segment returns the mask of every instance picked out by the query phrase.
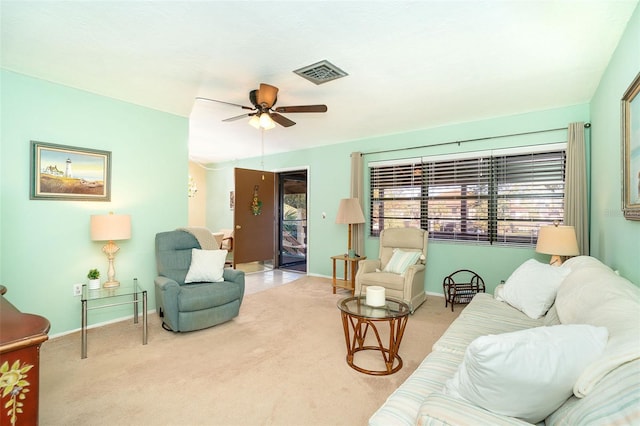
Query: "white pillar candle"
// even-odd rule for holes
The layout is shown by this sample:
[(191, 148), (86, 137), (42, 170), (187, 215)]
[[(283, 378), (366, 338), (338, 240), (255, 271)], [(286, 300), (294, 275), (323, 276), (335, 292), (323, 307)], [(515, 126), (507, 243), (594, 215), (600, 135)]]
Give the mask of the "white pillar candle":
[(385, 306), (385, 288), (381, 286), (368, 286), (366, 289), (366, 304), (370, 306), (376, 307)]

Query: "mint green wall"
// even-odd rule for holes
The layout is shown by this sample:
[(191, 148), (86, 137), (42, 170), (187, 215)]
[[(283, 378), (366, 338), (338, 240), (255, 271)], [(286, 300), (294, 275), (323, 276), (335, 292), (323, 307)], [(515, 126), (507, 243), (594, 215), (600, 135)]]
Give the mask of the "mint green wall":
[[(51, 323), (51, 335), (80, 328), (80, 299), (72, 296), (72, 284), (86, 281), (88, 268), (97, 267), (106, 279), (107, 259), (100, 249), (104, 243), (90, 241), (89, 220), (91, 214), (122, 213), (132, 215), (132, 239), (118, 242), (120, 249), (115, 262), (117, 279), (124, 281), (137, 277), (149, 291), (149, 309), (155, 308), (153, 281), (155, 274), (154, 237), (156, 232), (187, 225), (188, 121), (184, 118), (2, 70), (0, 75), (1, 93), (1, 147), (0, 172), (1, 182), (0, 235), (1, 245), (0, 282), (8, 288), (7, 299), (22, 311), (45, 316)], [(30, 140), (112, 151), (112, 169), (111, 202), (29, 200)], [(106, 321), (132, 314), (131, 305), (124, 307), (90, 312), (90, 323)]]
[(591, 204), (592, 226), (591, 250), (593, 255), (599, 258), (636, 284), (640, 286), (640, 221), (625, 220), (621, 210), (621, 171), (621, 130), (620, 101), (627, 88), (640, 70), (640, 6), (633, 15), (591, 102), (591, 111), (593, 127), (592, 158), (593, 177), (592, 182), (592, 200)]
[[(563, 108), (447, 126), (419, 131), (366, 139), (324, 147), (266, 156), (263, 169), (272, 171), (308, 167), (309, 189), (308, 232), (309, 273), (314, 275), (331, 276), (330, 256), (345, 252), (347, 243), (347, 229), (345, 225), (334, 224), (340, 198), (349, 197), (350, 153), (356, 151), (364, 152), (365, 165), (369, 161), (458, 152), (566, 141), (566, 130), (526, 136), (493, 139), (475, 142), (420, 149), (411, 149), (416, 147), (454, 141), (566, 127), (572, 121), (589, 121), (589, 105), (584, 104)], [(428, 292), (442, 293), (442, 279), (455, 270), (465, 268), (475, 270), (483, 277), (490, 291), (525, 260), (534, 257), (547, 262), (549, 256), (537, 255), (533, 249), (496, 247), (480, 245), (431, 242), (428, 249), (426, 288)], [(228, 199), (228, 191), (233, 189), (233, 167), (261, 169), (260, 157), (212, 166), (208, 176), (209, 206)], [(207, 225), (213, 229), (232, 227), (232, 215), (218, 216), (210, 209)], [(378, 238), (365, 237), (365, 255), (377, 258)], [(268, 153), (268, 142), (277, 143), (277, 133), (265, 132), (265, 145)], [(397, 152), (382, 154), (365, 154), (391, 149), (401, 149)], [(327, 214), (327, 219), (322, 218), (323, 211)]]

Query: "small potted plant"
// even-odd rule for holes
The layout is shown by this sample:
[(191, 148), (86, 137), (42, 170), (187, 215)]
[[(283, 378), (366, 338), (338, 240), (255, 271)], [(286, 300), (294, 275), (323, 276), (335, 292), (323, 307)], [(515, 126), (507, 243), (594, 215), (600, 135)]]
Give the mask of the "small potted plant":
[(99, 270), (94, 268), (95, 269), (90, 269), (87, 275), (87, 277), (89, 280), (89, 289), (93, 290), (101, 288), (100, 287), (100, 274)]

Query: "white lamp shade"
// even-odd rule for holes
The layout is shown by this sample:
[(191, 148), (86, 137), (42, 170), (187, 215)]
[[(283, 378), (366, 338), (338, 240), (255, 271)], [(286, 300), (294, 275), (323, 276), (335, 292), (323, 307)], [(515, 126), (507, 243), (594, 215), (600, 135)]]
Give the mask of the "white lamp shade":
[(338, 210), (336, 221), (336, 223), (341, 224), (354, 224), (365, 223), (365, 219), (361, 208), (358, 199), (354, 198), (348, 198), (344, 199), (341, 199)]
[(125, 240), (131, 238), (131, 220), (130, 215), (117, 215), (112, 213), (107, 215), (92, 215), (91, 218), (90, 225), (91, 239), (95, 241), (106, 241)]
[(564, 256), (575, 256), (580, 254), (578, 246), (574, 226), (544, 226), (539, 229), (538, 238), (536, 248), (536, 252), (553, 255)]

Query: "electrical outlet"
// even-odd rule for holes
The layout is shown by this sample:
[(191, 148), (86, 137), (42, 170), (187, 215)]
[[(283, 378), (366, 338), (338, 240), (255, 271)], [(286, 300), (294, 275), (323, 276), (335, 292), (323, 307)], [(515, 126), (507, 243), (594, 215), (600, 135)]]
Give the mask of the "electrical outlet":
[(82, 284), (74, 284), (73, 287), (73, 296), (81, 296), (82, 292)]

